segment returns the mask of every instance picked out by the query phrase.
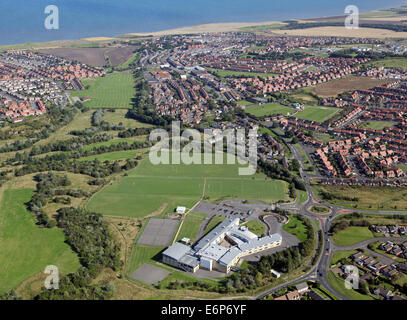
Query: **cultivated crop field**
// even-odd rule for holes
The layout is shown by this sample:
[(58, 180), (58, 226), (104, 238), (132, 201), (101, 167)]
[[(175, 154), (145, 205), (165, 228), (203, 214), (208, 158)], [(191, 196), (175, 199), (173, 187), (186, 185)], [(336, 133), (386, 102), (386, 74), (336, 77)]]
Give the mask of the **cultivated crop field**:
[(25, 203), (29, 201), (33, 193), (31, 189), (6, 189), (2, 195), (0, 207), (0, 294), (15, 287), (28, 278), (38, 273), (42, 273), (47, 265), (54, 265), (58, 267), (61, 273), (75, 272), (80, 266), (78, 258), (76, 255), (65, 242), (65, 237), (62, 230), (54, 228), (52, 229), (43, 229), (35, 225), (35, 220), (33, 215), (26, 210)]
[(306, 106), (304, 110), (296, 114), (295, 117), (301, 119), (315, 121), (319, 122), (323, 122), (329, 119), (335, 115), (336, 113), (340, 112), (340, 109), (338, 108), (323, 107), (317, 106)]
[[(91, 65), (96, 67), (105, 65), (106, 61), (105, 54), (108, 50), (108, 48), (55, 48), (53, 49), (49, 49), (39, 50), (40, 53), (50, 54), (72, 60), (75, 60), (86, 64)], [(93, 44), (85, 44), (90, 46)]]
[(176, 206), (184, 206), (190, 208), (204, 196), (209, 197), (209, 201), (216, 201), (229, 198), (260, 200), (271, 202), (288, 199), (287, 191), (288, 187), (286, 182), (267, 179), (263, 174), (257, 174), (250, 176), (238, 176), (238, 165), (200, 165), (196, 164), (192, 165), (152, 165), (148, 159), (144, 159), (138, 167), (128, 172), (128, 175), (106, 187), (92, 198), (88, 204), (88, 209), (108, 215), (118, 216), (143, 217), (159, 209), (163, 204), (167, 204), (165, 213), (172, 212)]
[(342, 93), (347, 92), (358, 90), (363, 90), (372, 88), (376, 86), (390, 82), (390, 80), (374, 79), (367, 77), (362, 77), (351, 76), (331, 81), (326, 83), (320, 84), (313, 88), (313, 92), (319, 96), (324, 97), (334, 97)]
[(131, 108), (131, 100), (134, 95), (134, 82), (131, 74), (123, 72), (124, 73), (115, 73), (107, 75), (103, 77), (83, 80), (84, 87), (89, 86), (89, 89), (81, 91), (71, 91), (72, 96), (76, 96), (82, 98), (90, 98), (91, 100), (85, 102), (84, 105), (93, 108), (120, 108), (125, 109)]

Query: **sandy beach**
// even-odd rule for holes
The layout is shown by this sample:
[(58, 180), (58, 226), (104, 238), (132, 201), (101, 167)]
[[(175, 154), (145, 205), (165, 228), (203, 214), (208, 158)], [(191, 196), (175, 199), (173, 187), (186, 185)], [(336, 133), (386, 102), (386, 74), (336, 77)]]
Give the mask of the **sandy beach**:
[(126, 36), (159, 36), (181, 34), (191, 34), (202, 33), (209, 32), (207, 33), (219, 32), (223, 32), (242, 31), (239, 29), (246, 27), (252, 27), (266, 25), (280, 24), (283, 22), (277, 21), (266, 21), (264, 22), (243, 22), (223, 23), (201, 24), (203, 25), (192, 26), (179, 28), (146, 33), (132, 33), (124, 35)]

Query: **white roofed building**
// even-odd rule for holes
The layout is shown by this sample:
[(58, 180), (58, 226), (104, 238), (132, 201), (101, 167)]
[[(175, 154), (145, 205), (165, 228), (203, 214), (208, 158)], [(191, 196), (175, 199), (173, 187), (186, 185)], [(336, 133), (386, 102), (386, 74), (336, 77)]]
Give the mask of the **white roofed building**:
[[(239, 226), (240, 222), (239, 218), (231, 218), (225, 220), (203, 237), (192, 247), (186, 246), (180, 243), (176, 243), (163, 252), (163, 262), (182, 269), (195, 270), (194, 272), (200, 268), (212, 271), (214, 269), (225, 273), (229, 273), (242, 257), (261, 252), (281, 245), (282, 240), (282, 236), (278, 233), (260, 238), (245, 227)], [(186, 259), (187, 256), (188, 264), (185, 263)], [(192, 262), (191, 258), (194, 258)]]

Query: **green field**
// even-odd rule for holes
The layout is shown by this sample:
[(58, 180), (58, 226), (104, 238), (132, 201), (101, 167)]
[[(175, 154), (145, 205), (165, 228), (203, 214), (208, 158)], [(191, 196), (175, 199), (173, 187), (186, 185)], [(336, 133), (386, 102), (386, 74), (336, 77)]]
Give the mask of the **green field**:
[(394, 68), (398, 68), (407, 69), (407, 58), (400, 58), (394, 57), (396, 58), (388, 58), (381, 60), (369, 63), (368, 65), (374, 66), (377, 67)]
[(271, 73), (263, 73), (249, 72), (235, 71), (227, 70), (223, 70), (211, 68), (207, 68), (208, 71), (213, 73), (222, 78), (227, 77), (242, 77), (240, 76), (249, 77), (262, 77), (262, 78), (274, 76), (277, 74)]
[(328, 274), (328, 279), (333, 288), (338, 292), (347, 297), (353, 300), (373, 300), (373, 298), (369, 296), (360, 293), (352, 289), (347, 289), (345, 286), (344, 280), (337, 276), (331, 271), (328, 271), (327, 276)]
[(191, 212), (186, 216), (181, 229), (178, 235), (177, 240), (177, 241), (180, 240), (185, 237), (190, 239), (192, 243), (196, 241), (199, 231), (200, 227), (205, 219), (209, 216), (206, 214), (195, 212)]
[[(370, 210), (377, 210), (375, 209), (391, 211), (407, 210), (407, 187), (389, 187), (385, 186), (381, 187), (359, 186), (341, 186), (319, 185), (313, 187), (314, 193), (326, 203), (332, 204), (349, 208), (354, 208)], [(334, 198), (329, 200), (323, 199), (321, 195), (321, 191), (327, 192), (332, 195), (334, 195)], [(356, 197), (355, 201), (351, 201), (348, 199), (352, 199)]]
[(344, 258), (347, 258), (352, 255), (358, 252), (355, 250), (350, 250), (348, 251), (342, 251), (336, 252), (334, 253), (330, 263), (332, 265), (334, 265)]
[(87, 161), (97, 159), (101, 161), (107, 161), (105, 160), (112, 161), (117, 160), (130, 159), (134, 158), (139, 155), (141, 155), (147, 151), (149, 150), (147, 149), (138, 149), (134, 150), (129, 150), (112, 152), (108, 153), (104, 153), (96, 155), (80, 158), (80, 161)]
[(43, 272), (46, 266), (50, 265), (54, 265), (58, 267), (61, 273), (68, 273), (76, 271), (80, 266), (78, 257), (65, 242), (65, 237), (62, 231), (56, 228), (50, 229), (42, 229), (35, 224), (35, 220), (32, 214), (26, 210), (25, 203), (29, 201), (33, 193), (30, 189), (17, 190), (13, 189), (4, 190), (0, 207), (0, 294), (15, 287), (23, 281), (37, 273)]
[(367, 228), (369, 227), (359, 227), (351, 226), (334, 234), (333, 239), (336, 244), (340, 246), (349, 246), (357, 243), (362, 241), (370, 239), (374, 237), (373, 233)]
[(139, 245), (135, 245), (133, 248), (128, 271), (132, 272), (136, 270), (144, 264), (144, 263), (155, 264), (156, 261), (153, 258), (158, 256), (165, 248), (163, 247), (145, 246)]
[(310, 211), (317, 214), (329, 214), (331, 212), (329, 208), (323, 206), (319, 206), (315, 205), (310, 208)]
[(118, 125), (121, 124), (128, 128), (150, 127), (152, 127), (152, 125), (146, 123), (142, 123), (136, 120), (130, 118), (126, 118), (126, 115), (128, 111), (127, 109), (114, 109), (114, 112), (109, 111), (105, 111), (103, 116), (103, 120), (112, 124)]
[(374, 129), (377, 130), (381, 130), (386, 127), (392, 127), (396, 124), (394, 122), (388, 121), (368, 121), (363, 123), (360, 125), (364, 128)]
[(283, 230), (291, 234), (292, 234), (301, 242), (305, 241), (307, 238), (307, 230), (305, 224), (301, 221), (295, 216), (294, 215), (290, 215), (289, 220), (289, 222), (283, 226)]
[(245, 111), (257, 117), (269, 116), (274, 115), (280, 114), (282, 115), (286, 115), (295, 113), (295, 110), (286, 106), (276, 103), (268, 103), (270, 104), (258, 105), (253, 105), (246, 108)]
[(264, 29), (278, 29), (285, 26), (285, 24), (281, 23), (275, 23), (277, 24), (260, 25), (244, 27), (239, 28), (240, 30), (245, 31), (254, 31)]
[(306, 106), (304, 110), (296, 114), (295, 117), (299, 119), (314, 121), (319, 122), (323, 122), (331, 118), (332, 117), (341, 110), (340, 108), (336, 108), (317, 106)]
[(314, 134), (314, 138), (323, 142), (327, 142), (335, 140), (335, 137), (329, 134), (320, 132), (315, 132)]
[(177, 165), (153, 165), (147, 157), (134, 169), (128, 172), (128, 176), (124, 177), (119, 181), (115, 181), (93, 197), (88, 204), (88, 209), (108, 215), (138, 217), (142, 217), (159, 209), (164, 204), (168, 205), (165, 213), (171, 212), (178, 206), (184, 206), (190, 208), (204, 195), (212, 201), (216, 201), (228, 198), (235, 198), (251, 200), (261, 200), (274, 203), (280, 199), (288, 200), (287, 192), (288, 188), (286, 182), (266, 179), (265, 175), (257, 174), (250, 176), (238, 176), (238, 165), (200, 165), (196, 164), (190, 165), (181, 164)]
[(128, 273), (130, 274), (146, 263), (153, 265), (160, 268), (165, 269), (171, 273), (159, 283), (160, 287), (164, 288), (169, 285), (169, 283), (173, 281), (186, 282), (195, 282), (197, 281), (215, 286), (218, 284), (215, 280), (205, 279), (201, 278), (199, 279), (184, 272), (179, 271), (167, 265), (157, 263), (161, 258), (160, 253), (166, 248), (162, 247), (147, 246), (135, 245), (133, 248), (128, 269)]
[(90, 98), (91, 100), (85, 102), (84, 105), (93, 108), (131, 108), (131, 100), (133, 97), (135, 92), (134, 87), (134, 82), (132, 74), (128, 73), (112, 73), (114, 74), (109, 74), (104, 77), (95, 78), (83, 80), (84, 87), (89, 86), (89, 89), (81, 91), (71, 91), (72, 96), (76, 96), (81, 98), (86, 97)]
[(131, 66), (129, 65), (137, 61), (139, 57), (139, 53), (134, 53), (127, 61), (120, 65), (116, 67), (114, 67), (114, 70), (118, 71), (122, 70), (126, 70)]
[(266, 231), (266, 226), (262, 223), (259, 221), (255, 220), (251, 220), (244, 224), (249, 230), (250, 231), (259, 236), (262, 236)]
[(145, 138), (141, 136), (137, 136), (139, 137), (128, 138), (124, 138), (114, 139), (107, 141), (90, 144), (83, 147), (83, 150), (90, 150), (96, 148), (102, 147), (106, 147), (119, 144), (122, 143), (126, 143), (131, 144), (136, 141), (145, 140)]

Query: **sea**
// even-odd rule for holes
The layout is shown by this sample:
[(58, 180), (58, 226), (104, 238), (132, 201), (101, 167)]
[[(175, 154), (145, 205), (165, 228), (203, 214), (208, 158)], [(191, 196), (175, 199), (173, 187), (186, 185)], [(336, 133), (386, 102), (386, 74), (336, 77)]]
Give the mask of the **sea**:
[[(389, 8), (407, 4), (407, 0), (0, 0), (0, 45), (76, 39), (99, 36), (109, 37), (136, 32), (151, 32), (201, 24), (225, 22), (243, 22), (280, 21), (296, 18), (311, 18), (344, 14), (345, 7), (349, 5), (356, 5), (360, 11), (364, 11)], [(44, 9), (50, 5), (54, 5), (58, 8), (59, 16), (59, 30), (45, 28), (44, 23), (47, 16)]]

